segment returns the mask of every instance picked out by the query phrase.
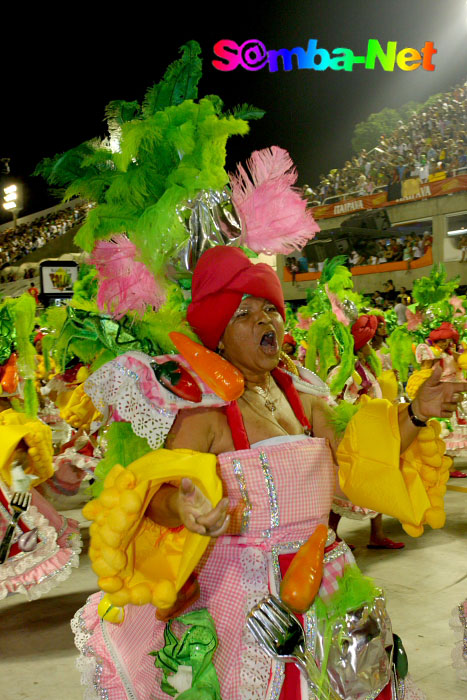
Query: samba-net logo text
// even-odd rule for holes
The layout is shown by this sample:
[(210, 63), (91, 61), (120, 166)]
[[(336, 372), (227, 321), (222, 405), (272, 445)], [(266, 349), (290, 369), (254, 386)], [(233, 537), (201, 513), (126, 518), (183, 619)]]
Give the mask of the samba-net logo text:
[(294, 68), (320, 71), (329, 70), (352, 72), (355, 65), (363, 65), (365, 69), (374, 70), (377, 65), (385, 71), (393, 71), (396, 67), (403, 71), (412, 71), (420, 69), (434, 72), (433, 56), (438, 53), (433, 41), (426, 41), (420, 49), (407, 47), (399, 49), (397, 41), (388, 41), (384, 47), (378, 39), (369, 39), (365, 55), (357, 55), (349, 48), (338, 47), (331, 51), (318, 46), (318, 39), (309, 39), (307, 48), (297, 47), (290, 49), (267, 50), (265, 44), (256, 39), (247, 40), (240, 45), (229, 39), (222, 39), (213, 46), (214, 53), (218, 58), (212, 61), (214, 68), (221, 71), (232, 71), (239, 67), (249, 71), (257, 71), (267, 66), (270, 72), (276, 72), (281, 69), (288, 72)]

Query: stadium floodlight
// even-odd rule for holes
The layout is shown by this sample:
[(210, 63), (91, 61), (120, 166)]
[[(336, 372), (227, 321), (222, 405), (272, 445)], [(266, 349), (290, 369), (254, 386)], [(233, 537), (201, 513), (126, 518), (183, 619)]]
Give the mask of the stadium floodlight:
[(2, 203), (3, 207), (6, 211), (10, 211), (13, 216), (13, 223), (15, 229), (16, 227), (16, 220), (18, 211), (22, 208), (21, 205), (21, 190), (19, 186), (15, 184), (10, 184), (3, 188), (3, 201)]

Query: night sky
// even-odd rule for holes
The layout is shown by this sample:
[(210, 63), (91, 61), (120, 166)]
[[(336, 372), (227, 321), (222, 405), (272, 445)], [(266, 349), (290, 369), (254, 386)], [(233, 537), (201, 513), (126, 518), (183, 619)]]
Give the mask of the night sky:
[[(104, 107), (111, 99), (142, 100), (146, 88), (161, 78), (168, 64), (178, 57), (178, 48), (190, 39), (196, 39), (202, 47), (203, 77), (199, 85), (199, 95), (218, 94), (229, 108), (245, 101), (267, 110), (264, 119), (251, 123), (250, 135), (232, 138), (228, 143), (228, 170), (255, 149), (277, 144), (289, 150), (299, 170), (299, 183), (316, 184), (320, 173), (342, 165), (352, 153), (350, 141), (355, 124), (385, 107), (398, 107), (410, 100), (423, 101), (434, 93), (446, 91), (467, 78), (467, 0), (291, 0), (260, 2), (210, 3), (127, 3), (122, 11), (116, 3), (64, 5), (52, 12), (42, 5), (36, 10), (26, 10), (24, 6), (2, 11), (1, 54), (3, 58), (0, 157), (10, 157), (12, 174), (25, 183), (25, 214), (54, 204), (40, 179), (28, 177), (42, 157), (54, 155), (97, 135), (105, 136)], [(240, 44), (249, 39), (260, 39), (268, 49), (307, 47), (309, 39), (318, 39), (318, 45), (331, 51), (339, 46), (352, 49), (355, 54), (365, 54), (368, 39), (378, 39), (384, 47), (387, 41), (398, 41), (397, 50), (410, 47), (420, 50), (427, 41), (434, 41), (438, 53), (433, 57), (434, 71), (421, 70), (384, 72), (379, 65), (373, 71), (356, 64), (352, 72), (300, 70), (269, 72), (267, 67), (254, 72), (239, 67), (233, 72), (220, 72), (212, 66), (214, 44), (221, 39), (231, 39)], [(164, 6), (169, 15), (162, 17), (160, 8)], [(67, 19), (59, 19), (65, 11)]]

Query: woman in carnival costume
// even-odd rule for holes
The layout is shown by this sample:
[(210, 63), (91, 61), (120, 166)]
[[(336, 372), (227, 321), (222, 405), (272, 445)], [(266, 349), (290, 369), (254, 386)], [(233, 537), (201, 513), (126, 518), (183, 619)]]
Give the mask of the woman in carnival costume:
[[(458, 353), (459, 331), (449, 322), (443, 322), (437, 327), (430, 331), (426, 342), (417, 345), (415, 353), (416, 360), (420, 365), (420, 369), (412, 374), (407, 385), (407, 394), (411, 398), (415, 395), (419, 385), (433, 372), (433, 369), (438, 363), (442, 370), (441, 381), (454, 381), (463, 379), (463, 366), (467, 358), (463, 353)], [(450, 456), (455, 457), (464, 451), (467, 446), (467, 435), (466, 420), (457, 410), (451, 419), (454, 431), (443, 436), (446, 444), (447, 452)], [(451, 470), (451, 477), (460, 478), (465, 478), (467, 474), (458, 470)]]
[(51, 428), (37, 417), (39, 407), (35, 390), (35, 351), (30, 339), (34, 326), (35, 302), (31, 296), (24, 295), (18, 299), (7, 299), (1, 304), (2, 330), (2, 349), (6, 350), (8, 358), (1, 368), (2, 380), (2, 403), (0, 418), (0, 599), (14, 593), (22, 593), (30, 600), (35, 600), (68, 577), (73, 567), (78, 566), (81, 544), (78, 523), (59, 514), (38, 491), (38, 487), (53, 476), (53, 441)]
[[(421, 536), (425, 524), (440, 528), (444, 523), (443, 500), (448, 460), (442, 456), (435, 426), (420, 426), (432, 415), (451, 415), (461, 384), (440, 384), (437, 371), (420, 389), (410, 413), (381, 400), (363, 401), (337, 447), (327, 407), (328, 389), (315, 375), (301, 368), (298, 375), (278, 369), (285, 313), (280, 281), (268, 264), (254, 264), (234, 244), (242, 243), (255, 252), (289, 253), (302, 248), (318, 229), (294, 187), (297, 177), (288, 153), (276, 147), (252, 155), (249, 178), (243, 167), (231, 181), (232, 200), (243, 227), (241, 240), (230, 236), (227, 224), (212, 215), (226, 199), (215, 191), (227, 184), (221, 161), (227, 135), (246, 132), (245, 117), (222, 114), (222, 103), (212, 95), (197, 102), (196, 80), (176, 82), (190, 60), (200, 77), (196, 48), (191, 41), (178, 65), (166, 71), (166, 85), (153, 86), (143, 104), (143, 117), (136, 103), (112, 103), (116, 131), (121, 137), (118, 153), (89, 143), (47, 166), (54, 182), (60, 181), (59, 166), (81, 164), (69, 194), (93, 195), (98, 204), (79, 233), (79, 242), (90, 251), (96, 241), (124, 231), (128, 237), (98, 242), (92, 255), (100, 276), (98, 304), (117, 319), (133, 309), (141, 310), (150, 326), (163, 311), (148, 272), (160, 272), (164, 257), (180, 249), (188, 221), (189, 245), (179, 259), (196, 264), (187, 319), (203, 344), (190, 345), (183, 333), (172, 335), (180, 354), (154, 357), (143, 352), (118, 352), (90, 376), (84, 387), (105, 421), (111, 421), (100, 495), (85, 507), (84, 513), (92, 522), (89, 554), (101, 588), (76, 615), (73, 622), (87, 697), (114, 700), (177, 697), (233, 700), (310, 697), (306, 680), (295, 665), (271, 659), (245, 628), (250, 608), (271, 592), (279, 596), (281, 578), (304, 541), (315, 532), (325, 532), (315, 578), (319, 588), (303, 611), (307, 651), (322, 668), (320, 699), (377, 697), (396, 698), (395, 683), (407, 700), (423, 697), (407, 678), (399, 683), (392, 671), (392, 635), (380, 592), (356, 574), (351, 552), (326, 529), (335, 483), (335, 460), (330, 444), (337, 448), (342, 488), (353, 502), (399, 517), (409, 535)], [(329, 643), (345, 611), (360, 610), (364, 628), (349, 614), (351, 651)], [(151, 447), (142, 457), (125, 449), (136, 437)], [(423, 467), (436, 456), (436, 481), (425, 482)], [(337, 659), (343, 652), (349, 662), (342, 674)], [(190, 92), (189, 99), (180, 101), (181, 82)], [(148, 304), (161, 311), (150, 315)], [(382, 482), (375, 461), (385, 473)], [(370, 481), (378, 471), (378, 486)], [(360, 645), (362, 630), (368, 644)]]
[[(379, 381), (381, 370), (380, 361), (372, 347), (371, 342), (374, 338), (381, 323), (381, 317), (366, 314), (361, 316), (353, 323), (351, 330), (356, 358), (353, 371), (339, 397), (340, 400), (353, 404), (358, 403), (363, 395), (375, 399), (383, 399), (383, 393)], [(382, 514), (356, 506), (348, 501), (340, 489), (334, 498), (330, 520), (331, 526), (336, 532), (341, 516), (359, 519), (370, 518), (371, 533), (368, 548), (373, 549), (404, 549), (404, 543), (393, 541), (385, 535), (382, 522)], [(332, 381), (333, 371), (328, 379)]]
[[(176, 616), (190, 601), (183, 590), (177, 601), (158, 579), (170, 576), (170, 571), (150, 571), (141, 558), (152, 541), (174, 551), (169, 539), (184, 530), (207, 540), (213, 538), (195, 570), (201, 596), (191, 609), (207, 608), (215, 623), (219, 642), (214, 664), (219, 677), (221, 697), (233, 698), (300, 697), (301, 679), (290, 664), (285, 674), (281, 663), (271, 662), (244, 628), (248, 610), (270, 591), (278, 594), (280, 578), (297, 546), (321, 523), (327, 523), (334, 490), (334, 458), (326, 440), (337, 446), (320, 396), (328, 392), (312, 375), (295, 381), (290, 375), (277, 369), (283, 332), (284, 307), (279, 280), (267, 265), (253, 265), (240, 250), (219, 247), (205, 253), (194, 272), (192, 301), (187, 317), (206, 347), (218, 351), (242, 373), (245, 383), (243, 394), (223, 407), (181, 409), (167, 438), (166, 447), (200, 459), (216, 454), (224, 495), (206, 498), (207, 486), (200, 471), (188, 479), (176, 468), (163, 474), (164, 462), (159, 463), (156, 451), (124, 470), (119, 467), (108, 475), (102, 497), (88, 505), (85, 512), (95, 520), (90, 554), (102, 587), (108, 591), (109, 607), (131, 602), (121, 626), (106, 622), (102, 594), (93, 595), (75, 619), (82, 653), (99, 661), (99, 689), (112, 697), (162, 698), (166, 696), (158, 687), (162, 673), (154, 671), (148, 652), (171, 646), (162, 622), (156, 622), (150, 600), (159, 607), (158, 618)], [(380, 400), (376, 402), (384, 420), (375, 422), (371, 400), (361, 410), (360, 421), (372, 420), (388, 448), (388, 423), (392, 425), (391, 452), (405, 451), (419, 433), (418, 424), (432, 413), (449, 414), (455, 406), (452, 394), (459, 385), (440, 385), (436, 374), (420, 390), (410, 414)], [(354, 560), (344, 543), (337, 544), (329, 537), (320, 597), (325, 600), (337, 589), (336, 580)], [(366, 428), (352, 422), (339, 449), (341, 464), (356, 469), (367, 459), (357, 447)], [(95, 397), (103, 381), (116, 381), (117, 367), (104, 367), (94, 375), (91, 391)], [(119, 537), (123, 528), (133, 529), (132, 509), (138, 511), (139, 525), (132, 542)], [(137, 487), (138, 497), (121, 522), (117, 522), (123, 501)], [(179, 663), (159, 662), (164, 670), (165, 689)], [(427, 511), (405, 526), (409, 533), (418, 534)], [(370, 451), (373, 471), (378, 450), (376, 440)], [(131, 365), (133, 372), (142, 372), (146, 360)], [(159, 484), (148, 482), (148, 469)], [(383, 691), (382, 697), (392, 697), (390, 688)], [(408, 689), (406, 698), (420, 696)], [(99, 621), (98, 607), (105, 620)]]

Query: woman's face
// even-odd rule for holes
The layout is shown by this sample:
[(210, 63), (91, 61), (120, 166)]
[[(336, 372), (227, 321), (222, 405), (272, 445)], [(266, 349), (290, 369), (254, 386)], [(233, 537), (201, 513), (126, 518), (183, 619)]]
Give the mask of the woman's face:
[(376, 334), (377, 335), (384, 338), (388, 335), (386, 324), (382, 322), (381, 321), (378, 325), (377, 329)]
[(278, 363), (284, 335), (284, 325), (282, 317), (274, 305), (266, 299), (255, 297), (246, 297), (239, 305), (226, 328), (219, 346), (224, 349), (222, 355), (245, 374), (256, 374), (274, 369)]
[(451, 339), (439, 339), (436, 343), (440, 349), (444, 351), (449, 347), (451, 343)]

